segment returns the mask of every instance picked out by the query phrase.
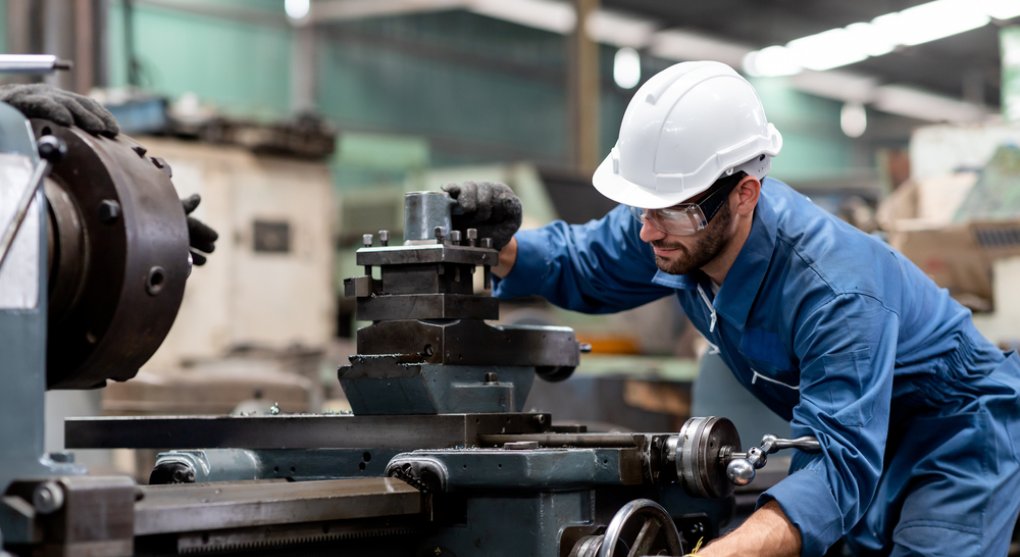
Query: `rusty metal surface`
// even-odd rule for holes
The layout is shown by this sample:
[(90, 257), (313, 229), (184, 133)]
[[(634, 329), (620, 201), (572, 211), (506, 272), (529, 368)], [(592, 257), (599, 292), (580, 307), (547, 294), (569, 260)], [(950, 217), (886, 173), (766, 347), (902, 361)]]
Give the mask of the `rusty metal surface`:
[(67, 143), (68, 153), (53, 169), (46, 189), (52, 200), (50, 209), (51, 227), (55, 230), (51, 261), (51, 289), (55, 296), (49, 315), (47, 370), (47, 388), (87, 388), (101, 386), (109, 379), (121, 381), (130, 379), (163, 341), (178, 311), (189, 271), (187, 225), (181, 204), (170, 180), (169, 168), (163, 160), (149, 156), (144, 148), (122, 134), (116, 139), (94, 136), (75, 128), (68, 128), (43, 120), (31, 121), (36, 135), (53, 134)]
[(70, 418), (65, 421), (65, 443), (68, 448), (148, 448), (153, 449), (186, 448), (308, 449), (331, 448), (367, 448), (392, 449), (443, 448), (478, 445), (478, 436), (490, 433), (535, 433), (547, 430), (549, 414), (508, 413), (504, 414), (464, 414), (381, 416), (290, 415), (233, 417), (229, 416), (173, 416)]
[(375, 477), (301, 482), (278, 482), (258, 481), (140, 487), (142, 499), (135, 504), (134, 532), (136, 536), (256, 527), (260, 526), (322, 522), (327, 521), (417, 515), (423, 510), (421, 494), (405, 482), (394, 478)]

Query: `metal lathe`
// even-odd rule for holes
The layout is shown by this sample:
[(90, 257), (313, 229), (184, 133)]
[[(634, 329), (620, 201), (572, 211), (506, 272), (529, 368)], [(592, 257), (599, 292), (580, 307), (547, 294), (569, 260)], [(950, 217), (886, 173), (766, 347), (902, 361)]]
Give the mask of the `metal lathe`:
[(0, 539), (6, 554), (92, 556), (200, 554), (595, 557), (687, 554), (697, 544), (717, 536), (733, 512), (733, 485), (749, 483), (771, 452), (792, 446), (811, 449), (813, 439), (769, 439), (745, 453), (731, 421), (718, 417), (690, 418), (679, 432), (604, 433), (556, 423), (550, 414), (523, 411), (533, 380), (565, 381), (579, 364), (581, 347), (570, 328), (493, 325), (500, 306), (487, 292), (498, 253), (475, 230), (452, 230), (450, 200), (443, 192), (420, 192), (406, 195), (404, 239), (395, 242), (386, 231), (366, 237), (356, 256), (365, 274), (345, 280), (346, 295), (356, 298), (358, 318), (373, 323), (357, 332), (357, 351), (337, 373), (353, 415), (170, 416), (78, 418), (65, 422), (67, 448), (162, 449), (146, 486), (124, 476), (92, 476), (66, 452), (44, 455), (42, 397), (48, 388), (96, 388), (108, 380), (127, 381), (162, 342), (179, 307), (190, 270), (186, 220), (171, 182), (170, 165), (127, 137), (105, 138), (44, 121), (30, 121), (0, 102), (0, 230), (8, 240), (0, 244), (0, 449), (4, 465), (0, 470)]

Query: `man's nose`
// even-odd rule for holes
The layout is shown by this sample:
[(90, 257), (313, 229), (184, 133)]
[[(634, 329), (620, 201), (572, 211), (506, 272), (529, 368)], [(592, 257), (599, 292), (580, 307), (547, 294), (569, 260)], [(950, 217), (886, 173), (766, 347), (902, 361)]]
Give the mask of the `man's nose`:
[(663, 239), (666, 235), (666, 234), (657, 228), (650, 219), (647, 219), (642, 222), (642, 226), (639, 235), (640, 238), (643, 242), (650, 243), (654, 241)]

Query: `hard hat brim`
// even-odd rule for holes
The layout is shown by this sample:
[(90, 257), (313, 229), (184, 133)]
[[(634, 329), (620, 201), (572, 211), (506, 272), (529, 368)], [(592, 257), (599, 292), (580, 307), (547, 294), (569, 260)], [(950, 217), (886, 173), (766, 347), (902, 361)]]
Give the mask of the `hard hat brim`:
[(614, 171), (613, 156), (611, 152), (597, 168), (593, 176), (593, 185), (600, 194), (612, 200), (625, 205), (647, 209), (657, 209), (669, 207), (683, 202), (699, 194), (708, 187), (690, 189), (682, 192), (654, 192), (646, 186), (642, 186), (627, 180)]

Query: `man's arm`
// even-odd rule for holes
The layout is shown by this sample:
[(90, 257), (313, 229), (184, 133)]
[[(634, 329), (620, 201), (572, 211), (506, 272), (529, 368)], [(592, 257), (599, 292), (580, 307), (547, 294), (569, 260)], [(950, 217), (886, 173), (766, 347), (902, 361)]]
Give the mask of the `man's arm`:
[(711, 543), (698, 553), (699, 556), (708, 557), (745, 557), (749, 555), (767, 555), (771, 557), (797, 557), (801, 551), (801, 540), (799, 531), (788, 519), (776, 501), (770, 501), (757, 510), (737, 529), (725, 536)]

